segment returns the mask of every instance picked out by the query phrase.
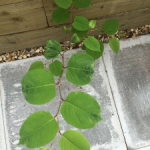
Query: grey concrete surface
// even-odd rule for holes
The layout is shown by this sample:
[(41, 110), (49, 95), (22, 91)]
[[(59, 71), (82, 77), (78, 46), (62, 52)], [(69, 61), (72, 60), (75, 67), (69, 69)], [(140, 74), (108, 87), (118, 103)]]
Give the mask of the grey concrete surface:
[(142, 36), (135, 39), (130, 39), (123, 41), (119, 44), (121, 45), (121, 50), (118, 55), (113, 54), (107, 44), (105, 47), (106, 49), (104, 56), (104, 61), (108, 75), (108, 76), (114, 97), (122, 127), (127, 144), (129, 150), (150, 150), (150, 35), (145, 35), (147, 36)]
[[(58, 106), (59, 96), (58, 92), (54, 100), (44, 105), (38, 106), (32, 105), (26, 102), (23, 95), (21, 91), (21, 86), (20, 82), (22, 78), (29, 68), (30, 64), (37, 60), (47, 61), (42, 57), (36, 57), (34, 58), (7, 63), (0, 64), (0, 73), (1, 87), (0, 85), (1, 96), (0, 101), (2, 104), (0, 108), (0, 123), (1, 127), (0, 128), (0, 139), (4, 138), (5, 141), (0, 142), (0, 150), (28, 150), (28, 148), (21, 146), (17, 146), (19, 137), (19, 130), (24, 120), (32, 113), (36, 111), (43, 110), (48, 110), (54, 115)], [(88, 130), (80, 130), (85, 136), (89, 141), (91, 146), (91, 150), (127, 150), (120, 124), (115, 106), (112, 95), (107, 76), (102, 59), (96, 61), (95, 71), (94, 76), (92, 82), (88, 85), (80, 87), (74, 85), (65, 80), (65, 77), (63, 77), (63, 87), (62, 85), (63, 93), (63, 97), (67, 96), (69, 92), (74, 91), (84, 91), (88, 93), (97, 99), (101, 107), (103, 121), (99, 122), (95, 128)], [(71, 129), (78, 130), (70, 125), (66, 124), (62, 117), (60, 115), (60, 128), (63, 133), (67, 129)], [(77, 51), (71, 51), (66, 54), (66, 63), (71, 55)], [(56, 149), (59, 150), (59, 149), (56, 143)], [(33, 150), (39, 150), (38, 148)], [(3, 131), (3, 126), (5, 129)], [(5, 135), (5, 139), (3, 136)], [(3, 125), (4, 121), (4, 127)]]

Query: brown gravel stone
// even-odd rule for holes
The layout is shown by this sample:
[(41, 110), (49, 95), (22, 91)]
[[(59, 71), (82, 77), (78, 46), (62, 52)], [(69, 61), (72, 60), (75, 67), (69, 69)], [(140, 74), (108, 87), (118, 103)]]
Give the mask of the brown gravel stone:
[[(20, 50), (18, 50), (8, 53), (0, 55), (0, 63), (11, 61), (24, 59), (32, 57), (40, 56), (44, 54), (44, 47), (40, 46), (41, 47), (33, 48), (28, 48)], [(120, 31), (119, 31), (113, 36), (109, 36), (105, 34), (102, 34), (94, 37), (97, 38), (99, 40), (103, 41), (104, 43), (108, 43), (109, 39), (113, 37), (115, 37), (119, 39), (135, 38), (137, 36), (148, 34), (150, 34), (150, 25), (146, 25), (138, 28), (132, 28), (128, 30)], [(62, 50), (66, 47), (71, 50), (72, 49), (80, 47), (83, 45), (83, 42), (81, 42), (77, 44), (71, 44), (69, 47), (70, 41), (65, 41), (65, 42), (60, 44), (62, 49)]]

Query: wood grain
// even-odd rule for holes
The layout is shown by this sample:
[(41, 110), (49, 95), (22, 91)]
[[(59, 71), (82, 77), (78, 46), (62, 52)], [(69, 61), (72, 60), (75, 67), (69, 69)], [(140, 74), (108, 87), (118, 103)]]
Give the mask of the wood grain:
[(41, 0), (32, 0), (34, 1), (30, 1), (13, 4), (8, 5), (0, 6), (0, 35), (12, 34), (13, 33), (22, 32), (47, 27), (47, 23), (43, 7)]
[[(148, 0), (133, 0), (135, 1), (127, 0), (101, 0), (103, 1), (98, 0), (94, 0), (92, 1), (93, 5), (88, 8), (84, 9), (73, 9), (73, 16), (81, 15), (89, 19), (93, 19), (106, 16), (123, 13), (140, 9), (149, 8), (150, 8), (150, 1)], [(43, 0), (43, 2), (45, 9), (49, 26), (52, 26), (57, 25), (51, 21), (53, 9), (57, 8), (57, 6), (54, 2), (53, 0)], [(71, 20), (67, 21), (70, 22), (71, 22)]]
[[(65, 36), (62, 26), (57, 26), (59, 27), (50, 27), (42, 29), (32, 31), (10, 35), (0, 36), (0, 53), (8, 52), (25, 48), (30, 47), (42, 46), (45, 45), (46, 41), (49, 39), (55, 39), (61, 42), (65, 41), (64, 40), (64, 34)], [(128, 29), (132, 27), (138, 27), (146, 24), (150, 24), (150, 20), (146, 19), (149, 18), (150, 18), (150, 8), (146, 9), (143, 9), (135, 11), (128, 13), (118, 15), (110, 16), (109, 15), (110, 19), (112, 17), (118, 19), (120, 24), (120, 29)], [(102, 22), (107, 18), (102, 18), (98, 20), (97, 21), (97, 26), (100, 30)], [(97, 35), (99, 33), (95, 32), (92, 32), (89, 34), (93, 35)]]
[(0, 5), (5, 5), (17, 3), (25, 1), (32, 1), (30, 0), (0, 0)]

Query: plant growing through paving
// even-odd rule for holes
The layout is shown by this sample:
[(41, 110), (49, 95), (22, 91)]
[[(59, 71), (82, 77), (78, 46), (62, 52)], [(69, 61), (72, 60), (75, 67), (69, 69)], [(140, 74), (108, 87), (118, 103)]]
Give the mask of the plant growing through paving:
[[(100, 107), (98, 103), (93, 97), (86, 93), (78, 91), (78, 92), (70, 92), (66, 98), (62, 97), (61, 84), (61, 79), (65, 69), (66, 71), (66, 76), (67, 80), (76, 85), (80, 85), (80, 86), (88, 84), (92, 79), (94, 71), (94, 61), (102, 56), (104, 48), (102, 41), (99, 41), (95, 38), (91, 36), (85, 36), (91, 31), (96, 31), (101, 32), (96, 28), (96, 20), (92, 20), (88, 21), (85, 17), (81, 16), (76, 16), (72, 22), (72, 24), (70, 28), (64, 27), (65, 35), (72, 35), (69, 43), (65, 45), (63, 50), (61, 53), (61, 46), (59, 42), (53, 39), (48, 41), (45, 47), (45, 51), (44, 55), (48, 60), (57, 58), (60, 54), (62, 58), (62, 62), (56, 60), (49, 64), (49, 71), (46, 70), (42, 61), (37, 61), (32, 64), (31, 65), (28, 72), (24, 76), (21, 82), (22, 86), (22, 90), (24, 94), (26, 100), (30, 103), (35, 105), (39, 105), (44, 104), (52, 100), (56, 95), (56, 87), (57, 85), (60, 95), (60, 100), (57, 112), (55, 116), (53, 116), (47, 111), (39, 111), (32, 114), (26, 119), (22, 126), (20, 130), (20, 137), (19, 144), (22, 144), (29, 148), (35, 148), (40, 147), (52, 142), (49, 148), (44, 147), (39, 150), (49, 150), (53, 148), (53, 145), (56, 139), (56, 135), (58, 132), (61, 136), (58, 143), (61, 150), (90, 150), (90, 145), (86, 138), (79, 132), (72, 130), (68, 130), (63, 133), (59, 130), (59, 113), (61, 113), (65, 121), (69, 124), (77, 128), (82, 129), (89, 129), (94, 127), (101, 119), (101, 112)], [(53, 0), (59, 7), (54, 10), (52, 16), (52, 20), (57, 23), (63, 23), (67, 21), (72, 15), (72, 10), (74, 7), (81, 8), (89, 7), (91, 4), (91, 0)], [(77, 53), (73, 55), (69, 60), (67, 66), (64, 65), (64, 58), (67, 47), (71, 45), (83, 41), (82, 49), (86, 51), (83, 53)], [(118, 21), (114, 19), (109, 19), (104, 22), (102, 26), (102, 31), (109, 35), (112, 35), (116, 33), (119, 27)], [(109, 40), (109, 44), (112, 49), (115, 53), (118, 53), (119, 47), (119, 42), (117, 38), (113, 38)], [(59, 77), (58, 82), (55, 83), (53, 75)]]

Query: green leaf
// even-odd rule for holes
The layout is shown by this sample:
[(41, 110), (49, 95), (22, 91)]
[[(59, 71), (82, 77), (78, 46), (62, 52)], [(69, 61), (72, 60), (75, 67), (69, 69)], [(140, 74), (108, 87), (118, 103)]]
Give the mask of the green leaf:
[(20, 136), (19, 145), (25, 145), (29, 148), (35, 148), (43, 146), (52, 141), (56, 135), (58, 131), (58, 123), (56, 121), (49, 112), (45, 111), (40, 111), (32, 114), (26, 119), (22, 126), (20, 130)]
[(69, 11), (67, 9), (59, 8), (61, 7), (57, 8), (53, 11), (52, 16), (52, 21), (56, 23), (61, 24), (65, 22), (69, 19), (70, 15)]
[(68, 9), (72, 3), (72, 0), (54, 0), (55, 3), (60, 7), (66, 9)]
[(29, 71), (36, 69), (45, 69), (44, 66), (43, 62), (41, 61), (37, 61), (33, 63), (32, 63), (29, 69)]
[(82, 50), (86, 50), (86, 46), (83, 44), (81, 48)]
[(125, 36), (125, 33), (120, 33), (118, 36), (118, 38), (123, 38), (121, 37)]
[(77, 30), (73, 28), (72, 29), (72, 33), (76, 34), (74, 33), (76, 33), (80, 40), (81, 40), (85, 37), (88, 32), (88, 30), (82, 31)]
[(114, 19), (109, 19), (105, 21), (102, 25), (102, 29), (106, 34), (111, 35), (115, 34), (118, 30), (119, 29), (119, 25), (118, 20)]
[(100, 50), (100, 46), (99, 42), (96, 38), (89, 36), (87, 36), (89, 37), (85, 39), (84, 42), (83, 42), (86, 47), (90, 50), (95, 51), (99, 51)]
[(80, 39), (76, 33), (75, 32), (71, 38), (71, 43), (76, 43), (80, 42)]
[(68, 28), (64, 26), (63, 28), (66, 34), (69, 34), (71, 32), (72, 28), (70, 28), (72, 27)]
[(83, 85), (87, 84), (91, 81), (94, 71), (94, 61), (92, 57), (86, 54), (82, 53), (78, 53), (73, 55), (72, 56), (69, 61), (68, 64), (68, 66), (66, 72), (66, 76), (67, 80), (76, 85)]
[(79, 132), (77, 131), (72, 130), (68, 130), (63, 134), (62, 135), (58, 143), (61, 150), (90, 150), (90, 145), (86, 138)]
[(80, 92), (71, 92), (67, 97), (61, 108), (61, 113), (66, 122), (72, 125), (77, 128), (82, 129), (87, 129), (92, 128), (101, 120), (102, 120), (100, 116), (100, 107), (98, 103), (93, 97), (86, 93)]
[(51, 149), (44, 147), (46, 148), (42, 148), (39, 150), (51, 150)]
[(90, 20), (89, 23), (90, 28), (95, 28), (96, 26), (96, 20)]
[(37, 69), (30, 71), (26, 73), (21, 82), (22, 86), (22, 91), (25, 97), (26, 101), (32, 104), (38, 105), (40, 104), (44, 104), (48, 102), (54, 98), (56, 94), (56, 92), (54, 80), (53, 75), (49, 71), (42, 69)]
[(113, 38), (109, 40), (109, 44), (112, 50), (116, 53), (118, 53), (118, 52), (120, 48), (119, 40), (117, 38)]
[(90, 29), (89, 25), (89, 21), (84, 17), (80, 16), (76, 16), (72, 25), (75, 29), (81, 31), (85, 31)]
[(86, 53), (89, 55), (95, 60), (101, 57), (103, 53), (104, 49), (104, 46), (102, 41), (99, 41), (100, 45), (100, 51), (92, 51), (87, 48), (86, 49)]
[(74, 5), (75, 7), (80, 8), (85, 8), (91, 6), (89, 5), (93, 5), (92, 4), (91, 0), (75, 0)]
[(53, 75), (58, 76), (60, 76), (62, 71), (62, 68), (63, 66), (61, 62), (57, 60), (54, 61), (54, 62), (49, 65), (50, 71), (51, 71)]
[(44, 55), (46, 59), (53, 59), (57, 57), (58, 57), (59, 54), (61, 50), (61, 47), (59, 42), (55, 40), (51, 39), (52, 40), (48, 40), (46, 46), (45, 47), (45, 51)]

